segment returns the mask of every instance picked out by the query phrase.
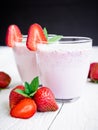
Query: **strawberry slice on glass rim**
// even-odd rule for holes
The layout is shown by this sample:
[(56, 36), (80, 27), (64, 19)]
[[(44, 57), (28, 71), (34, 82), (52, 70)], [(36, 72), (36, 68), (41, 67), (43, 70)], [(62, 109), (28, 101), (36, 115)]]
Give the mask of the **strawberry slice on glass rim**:
[(30, 26), (28, 30), (28, 35), (26, 43), (27, 48), (32, 51), (36, 51), (37, 49), (37, 44), (41, 43), (45, 43), (46, 44), (47, 43), (47, 39), (42, 28), (39, 24), (35, 23), (31, 25)]
[(15, 42), (21, 42), (22, 40), (22, 34), (20, 29), (17, 25), (13, 24), (11, 25), (9, 25), (6, 32), (5, 41), (6, 45), (10, 47), (14, 47)]

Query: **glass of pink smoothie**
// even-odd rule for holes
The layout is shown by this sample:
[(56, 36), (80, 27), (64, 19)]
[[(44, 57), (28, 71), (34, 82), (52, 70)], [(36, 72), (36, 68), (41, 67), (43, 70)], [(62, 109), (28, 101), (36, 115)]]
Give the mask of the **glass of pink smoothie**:
[(42, 44), (38, 44), (37, 57), (38, 65), (40, 76), (41, 83), (45, 86), (49, 87), (54, 93), (57, 100), (69, 101), (74, 101), (74, 100), (79, 98), (81, 95), (86, 84), (88, 74), (90, 63), (91, 54), (92, 46), (92, 39), (87, 37), (78, 37), (72, 36), (74, 37), (63, 37), (62, 39), (55, 43)]
[[(16, 64), (20, 77), (22, 81), (23, 82), (28, 81), (26, 82), (31, 82), (33, 78), (36, 78), (34, 77), (39, 76), (38, 67), (36, 59), (36, 51), (30, 51), (27, 47), (26, 45), (27, 35), (23, 35), (22, 43), (18, 42), (15, 42), (15, 46), (13, 47), (13, 51), (15, 59)], [(49, 34), (49, 37), (47, 38), (51, 38), (56, 35), (54, 34)], [(39, 80), (40, 82), (40, 79)]]
[(23, 35), (23, 39), (22, 43), (15, 42), (15, 46), (13, 47), (13, 51), (17, 67), (20, 77), (22, 81), (23, 82), (28, 81), (26, 82), (31, 82), (34, 77), (39, 76), (38, 70), (37, 67), (36, 57), (36, 53), (35, 51), (31, 51), (26, 47), (26, 43), (27, 35)]

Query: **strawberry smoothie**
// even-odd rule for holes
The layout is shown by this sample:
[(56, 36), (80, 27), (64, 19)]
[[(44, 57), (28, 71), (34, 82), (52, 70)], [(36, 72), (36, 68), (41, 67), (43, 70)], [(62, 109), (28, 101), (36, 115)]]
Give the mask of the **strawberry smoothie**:
[(20, 43), (16, 42), (14, 48), (13, 46), (13, 51), (15, 58), (16, 64), (21, 78), (23, 82), (28, 81), (26, 82), (31, 82), (31, 81), (34, 77), (38, 76), (38, 72), (36, 58), (36, 52), (32, 51), (29, 50), (26, 46), (26, 40), (27, 36), (24, 36), (23, 39), (22, 43)]
[[(30, 51), (27, 47), (26, 45), (27, 35), (23, 35), (23, 38), (22, 43), (20, 43), (16, 42), (14, 48), (13, 46), (13, 51), (16, 63), (18, 70), (20, 76), (22, 81), (24, 82), (26, 81), (31, 82), (31, 81), (34, 77), (39, 76), (38, 68), (36, 58), (36, 51)], [(49, 34), (49, 38), (51, 38), (56, 35), (54, 34)]]
[(38, 44), (37, 56), (41, 83), (46, 86), (51, 88), (55, 95), (56, 100), (57, 99), (61, 99), (65, 101), (71, 101), (80, 97), (86, 83), (89, 69), (91, 53), (92, 45), (92, 39), (84, 37), (65, 37), (60, 40), (60, 41), (55, 44), (56, 43), (46, 44)]

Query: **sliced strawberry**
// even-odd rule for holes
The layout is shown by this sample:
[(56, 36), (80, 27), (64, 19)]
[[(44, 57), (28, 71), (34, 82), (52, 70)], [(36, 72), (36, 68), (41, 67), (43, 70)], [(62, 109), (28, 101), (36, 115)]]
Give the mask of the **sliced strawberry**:
[(38, 50), (37, 49), (37, 44), (42, 42), (43, 43), (47, 43), (47, 39), (42, 28), (39, 24), (35, 23), (31, 25), (30, 26), (28, 31), (28, 35), (26, 44), (28, 49), (34, 51)]
[(13, 25), (9, 25), (9, 26), (6, 33), (5, 42), (7, 46), (11, 47), (15, 46), (14, 45), (15, 40), (17, 42), (21, 42), (22, 40), (22, 34), (18, 26), (14, 24)]
[(35, 94), (33, 98), (35, 102), (37, 105), (37, 110), (41, 112), (54, 111), (56, 111), (58, 108), (58, 106), (55, 99), (53, 92), (47, 87), (43, 87), (45, 86), (41, 87), (40, 87)]
[(11, 109), (10, 114), (11, 116), (17, 118), (21, 118), (25, 119), (29, 118), (33, 116), (37, 110), (37, 107), (34, 100), (30, 98), (26, 98), (22, 100), (16, 105), (16, 106)]

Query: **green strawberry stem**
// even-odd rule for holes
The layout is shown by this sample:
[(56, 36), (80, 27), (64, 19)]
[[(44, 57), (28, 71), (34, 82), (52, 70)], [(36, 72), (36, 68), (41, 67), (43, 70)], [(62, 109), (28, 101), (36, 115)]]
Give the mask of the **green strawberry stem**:
[(25, 97), (33, 97), (37, 90), (39, 86), (39, 80), (38, 76), (34, 78), (31, 82), (32, 83), (25, 82), (24, 85), (25, 89), (23, 90), (17, 89), (14, 91), (24, 96)]

